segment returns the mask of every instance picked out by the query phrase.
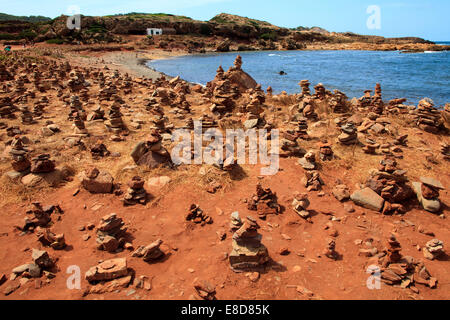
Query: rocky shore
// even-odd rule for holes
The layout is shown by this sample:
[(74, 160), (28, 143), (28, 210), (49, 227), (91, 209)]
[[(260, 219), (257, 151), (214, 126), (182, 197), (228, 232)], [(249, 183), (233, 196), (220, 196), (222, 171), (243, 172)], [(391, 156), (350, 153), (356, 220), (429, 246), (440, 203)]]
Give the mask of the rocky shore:
[[(263, 88), (245, 70), (245, 61), (237, 55), (233, 66), (226, 70), (219, 66), (207, 86), (192, 85), (177, 77), (170, 79), (142, 65), (143, 59), (165, 58), (185, 53), (182, 48), (169, 53), (119, 45), (91, 46), (43, 46), (14, 52), (0, 60), (0, 205), (2, 212), (0, 223), (0, 279), (1, 299), (432, 299), (447, 299), (449, 224), (449, 103), (440, 111), (425, 96), (417, 105), (405, 105), (405, 99), (384, 100), (382, 86), (375, 83), (358, 97), (353, 98), (338, 90), (330, 91), (322, 84), (300, 79), (298, 93), (274, 95), (271, 88)], [(230, 160), (208, 164), (179, 164), (171, 157), (177, 142), (172, 140), (178, 128), (193, 134), (195, 120), (202, 121), (203, 129), (265, 129), (269, 148), (279, 131), (279, 170), (273, 175), (261, 176), (261, 165), (241, 164)], [(82, 276), (80, 290), (68, 290), (66, 276), (76, 265)], [(379, 273), (383, 290), (369, 290), (366, 278)], [(210, 149), (208, 144), (200, 144), (200, 150), (190, 150), (191, 158)]]

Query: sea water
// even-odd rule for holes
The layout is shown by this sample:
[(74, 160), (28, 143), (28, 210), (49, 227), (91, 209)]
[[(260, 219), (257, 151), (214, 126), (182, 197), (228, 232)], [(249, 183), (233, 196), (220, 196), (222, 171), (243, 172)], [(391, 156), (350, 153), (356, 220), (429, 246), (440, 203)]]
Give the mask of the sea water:
[[(318, 83), (322, 83), (328, 91), (336, 89), (344, 92), (349, 98), (355, 97), (360, 98), (366, 89), (374, 89), (376, 83), (380, 83), (384, 100), (399, 98), (408, 98), (407, 103), (416, 105), (420, 99), (427, 97), (432, 99), (436, 105), (441, 107), (450, 101), (450, 52), (404, 53), (397, 51), (382, 52), (376, 51), (260, 51), (256, 52), (221, 53), (189, 55), (163, 60), (156, 60), (147, 62), (148, 66), (171, 76), (179, 76), (187, 81), (205, 85), (214, 78), (217, 68), (221, 65), (225, 71), (230, 67), (238, 53), (243, 57), (243, 69), (253, 77), (265, 89), (271, 85), (275, 94), (285, 91), (289, 93), (300, 93), (299, 80), (308, 79), (313, 86)], [(280, 71), (284, 71), (286, 75), (280, 75)]]

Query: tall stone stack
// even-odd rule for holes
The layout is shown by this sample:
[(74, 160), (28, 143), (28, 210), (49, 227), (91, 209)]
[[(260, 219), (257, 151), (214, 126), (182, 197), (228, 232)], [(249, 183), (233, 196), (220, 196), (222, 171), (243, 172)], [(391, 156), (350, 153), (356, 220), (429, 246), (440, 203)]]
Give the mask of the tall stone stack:
[(31, 173), (49, 173), (54, 171), (55, 167), (55, 162), (51, 160), (50, 159), (50, 155), (48, 154), (41, 154), (36, 157), (32, 158), (31, 171)]
[(0, 97), (0, 118), (14, 119), (15, 117), (14, 112), (17, 110), (13, 107), (12, 102), (10, 97)]
[(307, 80), (301, 80), (299, 83), (300, 86), (302, 91), (301, 95), (304, 97), (305, 96), (310, 96), (311, 94), (309, 86), (310, 86), (310, 82)]
[(377, 82), (375, 89), (375, 93), (372, 99), (371, 111), (375, 113), (380, 115), (383, 113), (384, 109), (384, 103), (382, 100), (382, 96), (381, 85), (378, 83)]
[(261, 243), (262, 237), (258, 232), (259, 226), (255, 219), (251, 217), (248, 217), (243, 224), (234, 234), (232, 240), (232, 251), (229, 255), (229, 260), (232, 270), (236, 272), (240, 272), (260, 270), (270, 260), (267, 248)]
[(342, 133), (338, 136), (338, 142), (339, 142), (345, 145), (353, 145), (357, 143), (358, 141), (357, 133), (357, 129), (353, 122), (349, 121), (345, 125), (341, 126), (341, 129)]
[(25, 147), (22, 138), (19, 136), (15, 136), (17, 137), (14, 137), (11, 143), (11, 148), (10, 152), (9, 152), (12, 158), (12, 160), (11, 164), (15, 172), (26, 172), (30, 168), (31, 164), (27, 157), (28, 150)]
[(434, 104), (431, 100), (426, 98), (420, 101), (416, 110), (412, 111), (412, 119), (421, 130), (432, 133), (437, 133), (443, 126), (443, 120), (439, 111), (435, 107), (434, 109)]
[(295, 130), (298, 139), (299, 138), (304, 140), (308, 140), (309, 138), (308, 131), (307, 133), (308, 127), (307, 118), (303, 117), (300, 117), (297, 121), (297, 126)]
[(19, 110), (21, 113), (20, 118), (21, 116), (21, 123), (26, 125), (30, 125), (35, 123), (32, 112), (29, 110), (28, 106), (23, 105), (23, 106), (20, 107)]
[(115, 134), (119, 134), (125, 130), (126, 130), (126, 127), (122, 119), (121, 106), (119, 102), (114, 102), (108, 111), (108, 121), (105, 123), (108, 128)]
[(112, 214), (104, 216), (101, 220), (99, 225), (97, 228), (97, 248), (111, 253), (114, 253), (125, 244), (125, 237), (127, 229), (122, 219), (118, 217), (114, 212)]
[(212, 93), (211, 103), (214, 104), (210, 107), (211, 112), (217, 112), (222, 114), (227, 112), (231, 112), (235, 105), (233, 99), (235, 95), (232, 88), (231, 83), (227, 78), (225, 80), (218, 82), (215, 87)]
[(344, 93), (336, 89), (331, 97), (329, 101), (329, 105), (333, 113), (342, 114), (348, 112), (347, 100), (348, 98)]
[(70, 111), (68, 119), (73, 121), (75, 116), (78, 115), (78, 117), (82, 119), (83, 121), (87, 119), (86, 113), (83, 109), (83, 108), (82, 104), (77, 95), (74, 95), (70, 97)]
[(314, 85), (315, 92), (314, 97), (320, 100), (324, 100), (326, 97), (326, 92), (325, 88), (322, 83), (320, 83), (315, 86)]
[(123, 200), (123, 202), (125, 206), (129, 206), (137, 204), (140, 204), (145, 205), (147, 202), (148, 195), (145, 189), (144, 188), (144, 181), (141, 177), (137, 176), (136, 176), (132, 178), (132, 179), (128, 184), (129, 187), (125, 196)]
[(304, 97), (302, 101), (299, 103), (299, 107), (298, 109), (303, 115), (305, 117), (311, 120), (315, 121), (319, 118), (318, 117), (317, 113), (315, 112), (315, 108), (313, 99), (310, 97)]
[(83, 120), (80, 116), (79, 113), (75, 113), (73, 116), (74, 129), (74, 133), (77, 135), (88, 136), (88, 132), (85, 126), (85, 124)]

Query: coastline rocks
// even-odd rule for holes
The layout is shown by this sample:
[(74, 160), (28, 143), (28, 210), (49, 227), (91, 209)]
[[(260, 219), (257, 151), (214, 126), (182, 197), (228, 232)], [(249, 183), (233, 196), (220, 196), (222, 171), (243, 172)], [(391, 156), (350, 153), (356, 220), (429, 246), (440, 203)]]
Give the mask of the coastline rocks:
[(376, 211), (380, 212), (383, 208), (385, 200), (374, 191), (367, 187), (363, 189), (355, 191), (350, 197), (353, 202), (358, 205), (365, 208)]
[(229, 260), (232, 270), (236, 272), (253, 271), (262, 267), (270, 260), (267, 248), (261, 243), (262, 236), (256, 231), (260, 228), (255, 219), (251, 217), (247, 217), (241, 228), (234, 233), (232, 240), (232, 250), (229, 256)]
[(81, 184), (83, 188), (92, 193), (111, 193), (113, 188), (113, 184), (114, 178), (106, 171), (100, 170), (96, 168), (93, 168), (82, 173), (81, 178)]

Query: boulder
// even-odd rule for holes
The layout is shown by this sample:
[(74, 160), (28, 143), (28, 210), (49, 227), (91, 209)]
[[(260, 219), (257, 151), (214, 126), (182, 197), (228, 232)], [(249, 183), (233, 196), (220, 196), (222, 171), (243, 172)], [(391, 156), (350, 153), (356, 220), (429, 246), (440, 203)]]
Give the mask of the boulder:
[(106, 171), (101, 171), (99, 170), (97, 175), (93, 178), (89, 176), (87, 172), (83, 172), (81, 179), (81, 185), (87, 190), (92, 193), (112, 193), (114, 178)]
[(127, 263), (126, 258), (117, 258), (115, 259), (107, 260), (103, 262), (96, 266), (90, 268), (85, 274), (85, 279), (90, 282), (103, 281), (108, 281), (126, 276), (128, 274)]
[(365, 189), (355, 191), (350, 197), (353, 202), (358, 205), (368, 209), (380, 212), (383, 208), (385, 200), (370, 188), (363, 188)]

